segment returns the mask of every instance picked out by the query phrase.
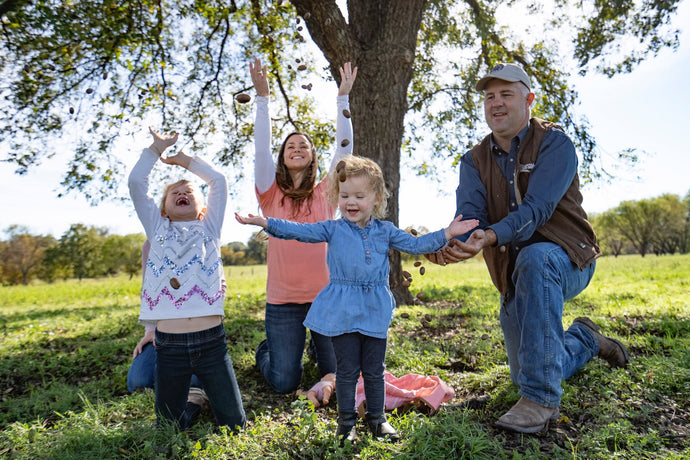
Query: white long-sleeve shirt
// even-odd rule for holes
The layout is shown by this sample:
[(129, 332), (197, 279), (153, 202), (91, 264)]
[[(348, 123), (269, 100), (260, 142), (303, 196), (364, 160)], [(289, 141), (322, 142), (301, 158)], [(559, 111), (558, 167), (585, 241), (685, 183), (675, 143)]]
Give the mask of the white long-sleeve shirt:
[[(272, 156), (271, 147), (271, 124), (268, 97), (256, 96), (255, 141), (255, 184), (259, 194), (266, 192), (275, 180), (276, 166)], [(345, 155), (352, 154), (353, 146), (353, 132), (351, 120), (344, 115), (344, 110), (349, 110), (349, 95), (337, 96), (336, 141), (336, 149), (329, 169), (329, 173)], [(342, 142), (345, 138), (350, 142), (343, 148)]]
[(196, 156), (192, 159), (188, 169), (207, 183), (209, 188), (206, 212), (201, 219), (183, 222), (173, 222), (162, 216), (160, 210), (148, 192), (149, 176), (159, 157), (155, 152), (146, 148), (129, 175), (130, 194), (136, 211), (151, 245), (146, 264), (141, 297), (140, 323), (149, 327), (156, 324), (156, 320), (186, 318), (216, 315), (224, 316), (223, 306), (226, 288), (220, 249), (220, 237), (227, 199), (227, 183), (224, 175)]

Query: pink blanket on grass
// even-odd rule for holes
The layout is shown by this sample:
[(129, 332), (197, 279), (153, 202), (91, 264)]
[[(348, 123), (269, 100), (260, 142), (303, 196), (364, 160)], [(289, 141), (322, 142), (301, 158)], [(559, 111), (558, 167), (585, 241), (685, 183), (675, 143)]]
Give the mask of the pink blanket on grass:
[[(424, 404), (430, 408), (430, 414), (436, 412), (442, 403), (451, 399), (455, 396), (454, 390), (438, 377), (414, 374), (407, 374), (399, 378), (385, 371), (384, 375), (385, 385), (385, 410), (389, 411), (410, 404)], [(363, 404), (365, 400), (363, 379), (360, 375), (356, 390), (356, 406), (359, 411), (363, 411)]]

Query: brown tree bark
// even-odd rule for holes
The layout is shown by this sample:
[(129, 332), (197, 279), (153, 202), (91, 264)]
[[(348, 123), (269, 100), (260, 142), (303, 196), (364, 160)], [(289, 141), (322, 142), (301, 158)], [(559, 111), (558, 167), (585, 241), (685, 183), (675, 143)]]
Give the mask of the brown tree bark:
[[(407, 90), (413, 75), (412, 65), (415, 54), (417, 36), (426, 4), (426, 0), (348, 0), (348, 22), (344, 17), (334, 0), (290, 0), (304, 20), (311, 36), (329, 63), (332, 75), (339, 84), (340, 78), (338, 68), (350, 60), (358, 69), (357, 81), (349, 95), (354, 133), (354, 153), (374, 160), (381, 166), (390, 195), (386, 219), (398, 226), (399, 212), (400, 152), (404, 129), (404, 118), (408, 108)], [(390, 282), (396, 301), (399, 305), (413, 303), (413, 298), (408, 289), (402, 285), (402, 271), (400, 253), (392, 251), (390, 259)]]

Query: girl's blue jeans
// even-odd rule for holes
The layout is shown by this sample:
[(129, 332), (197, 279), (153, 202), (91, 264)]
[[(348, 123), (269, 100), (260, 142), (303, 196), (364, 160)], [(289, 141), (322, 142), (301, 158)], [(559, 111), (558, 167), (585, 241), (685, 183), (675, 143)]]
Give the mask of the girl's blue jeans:
[(235, 429), (245, 427), (246, 418), (240, 393), (230, 356), (228, 355), (224, 328), (221, 324), (213, 328), (190, 333), (166, 333), (156, 330), (155, 337), (157, 357), (155, 389), (156, 393), (155, 408), (159, 424), (164, 420), (177, 424), (181, 429), (186, 429), (192, 421), (192, 416), (187, 409), (187, 400), (192, 374), (197, 376), (207, 395), (217, 423)]
[[(267, 303), (265, 317), (266, 340), (262, 341), (256, 351), (256, 363), (268, 383), (276, 392), (285, 394), (295, 391), (299, 386), (302, 378), (303, 368), (303, 358), (306, 336), (306, 328), (302, 325), (312, 303), (300, 304), (291, 303), (278, 305)], [(313, 344), (313, 349), (319, 372), (322, 376), (336, 371), (336, 361), (330, 338), (314, 332), (310, 331)]]
[(368, 418), (379, 418), (384, 414), (385, 396), (385, 385), (384, 374), (387, 339), (375, 338), (356, 332), (332, 337), (333, 346), (337, 360), (336, 394), (340, 416), (347, 419), (348, 415), (356, 414), (355, 402), (356, 398), (356, 387), (361, 372), (363, 379)]
[[(152, 343), (148, 343), (142, 348), (142, 352), (134, 358), (130, 366), (127, 376), (127, 388), (130, 393), (134, 393), (137, 389), (144, 388), (154, 388), (155, 382), (156, 350)], [(191, 379), (191, 387), (201, 387), (200, 383), (197, 377), (193, 375)]]
[(544, 242), (530, 245), (519, 250), (512, 275), (513, 289), (501, 298), (500, 322), (503, 332), (512, 380), (519, 388), (519, 395), (545, 407), (559, 407), (562, 393), (561, 382), (574, 374), (598, 353), (598, 342), (588, 328), (577, 322), (564, 331), (562, 322), (564, 302), (574, 297), (586, 288), (594, 274), (595, 262), (582, 271), (573, 263), (561, 247), (553, 243)]

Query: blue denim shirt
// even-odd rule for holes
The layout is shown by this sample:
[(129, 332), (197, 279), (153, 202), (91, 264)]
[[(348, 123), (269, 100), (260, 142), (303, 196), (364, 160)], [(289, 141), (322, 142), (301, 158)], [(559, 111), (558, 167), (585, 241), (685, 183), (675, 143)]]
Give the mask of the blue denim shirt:
[(390, 222), (372, 218), (364, 229), (344, 218), (313, 223), (298, 223), (280, 219), (268, 218), (267, 232), (274, 237), (310, 243), (328, 242), (327, 262), (330, 274), (329, 283), (315, 298), (304, 322), (305, 327), (323, 335), (334, 336), (355, 332), (378, 338), (386, 338), (396, 302), (389, 287), (389, 264), (388, 253), (390, 248), (412, 254), (422, 254), (439, 251), (447, 242), (443, 230), (416, 237), (398, 228)]
[[(528, 187), (520, 205), (516, 199), (513, 184), (516, 179), (516, 166), (519, 147), (527, 132), (527, 126), (511, 140), (510, 152), (505, 152), (492, 142), (492, 154), (510, 185), (510, 214), (498, 222), (490, 226), (487, 217), (487, 191), (473, 162), (471, 152), (467, 152), (461, 159), (459, 183), (456, 193), (456, 215), (463, 214), (463, 220), (475, 218), (479, 220), (479, 229), (491, 228), (496, 233), (498, 246), (508, 243), (518, 244), (527, 242), (535, 233), (536, 229), (545, 224), (568, 189), (577, 173), (578, 161), (574, 145), (568, 136), (561, 130), (553, 129), (548, 132), (542, 141), (535, 167), (529, 172), (530, 178)], [(457, 238), (465, 241), (471, 232)]]

